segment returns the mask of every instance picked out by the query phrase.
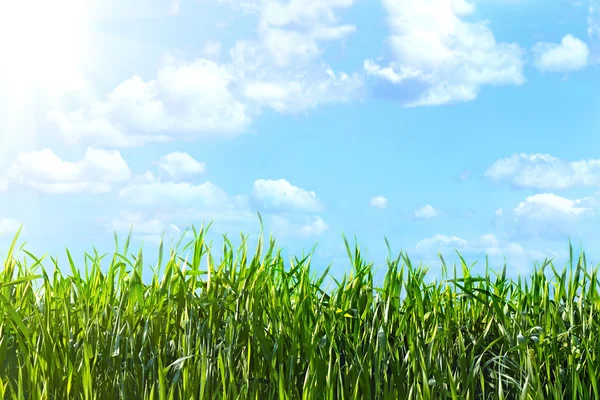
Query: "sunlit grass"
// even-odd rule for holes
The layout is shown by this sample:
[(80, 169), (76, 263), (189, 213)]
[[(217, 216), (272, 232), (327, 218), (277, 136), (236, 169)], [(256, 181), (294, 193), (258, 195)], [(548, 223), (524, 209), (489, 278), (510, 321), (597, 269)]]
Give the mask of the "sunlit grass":
[(86, 265), (76, 265), (67, 251), (69, 276), (64, 276), (55, 259), (50, 259), (54, 270), (49, 276), (40, 259), (24, 250), (24, 260), (17, 260), (16, 237), (7, 255), (0, 277), (0, 398), (17, 399), (347, 399), (408, 399), (475, 398), (534, 399), (599, 398), (598, 379), (600, 372), (598, 269), (588, 270), (584, 253), (575, 261), (571, 248), (570, 263), (559, 272), (548, 259), (525, 280), (508, 280), (505, 268), (497, 274), (486, 268), (484, 276), (472, 276), (464, 259), (449, 272), (441, 255), (443, 279), (430, 283), (425, 281), (426, 268), (413, 265), (404, 253), (388, 261), (383, 287), (373, 287), (373, 265), (362, 259), (358, 246), (353, 249), (345, 242), (352, 267), (351, 273), (327, 289), (323, 287), (329, 271), (315, 274), (309, 257), (284, 262), (272, 238), (265, 251), (261, 233), (255, 253), (248, 253), (245, 237), (237, 250), (225, 236), (219, 262), (205, 239), (206, 229), (201, 228), (181, 251), (172, 248), (164, 258), (162, 244), (151, 284), (142, 283), (142, 252), (129, 254), (129, 236), (122, 248), (115, 237), (116, 250), (106, 271), (100, 269), (100, 254), (86, 255)]

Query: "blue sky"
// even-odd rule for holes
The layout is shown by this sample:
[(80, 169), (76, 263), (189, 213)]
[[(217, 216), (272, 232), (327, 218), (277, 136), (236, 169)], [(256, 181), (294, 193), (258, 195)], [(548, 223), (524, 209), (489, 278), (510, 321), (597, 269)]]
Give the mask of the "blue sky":
[(59, 0), (51, 5), (30, 0), (1, 6), (0, 34), (7, 61), (0, 69), (0, 245), (6, 250), (21, 223), (26, 248), (39, 255), (47, 253), (65, 261), (65, 245), (82, 261), (84, 250), (113, 251), (113, 231), (123, 238), (132, 226), (135, 249), (144, 241), (146, 262), (152, 264), (162, 231), (167, 242), (179, 237), (188, 226), (214, 221), (209, 234), (218, 252), (224, 232), (238, 244), (240, 231), (251, 235), (249, 244), (254, 245), (259, 226), (256, 211), (263, 216), (266, 234), (272, 233), (287, 254), (299, 256), (319, 242), (313, 260), (318, 270), (333, 262), (332, 272), (338, 276), (350, 270), (341, 235), (356, 239), (368, 259), (381, 266), (387, 254), (385, 236), (395, 253), (405, 249), (413, 261), (430, 264), (432, 277), (439, 273), (438, 251), (450, 262), (456, 261), (455, 248), (471, 263), (489, 256), (492, 267), (500, 267), (505, 256), (510, 274), (527, 273), (536, 261), (553, 256), (561, 268), (568, 259), (568, 235), (577, 249), (581, 242), (590, 262), (597, 263), (600, 164), (600, 3), (596, 0), (472, 0), (323, 0), (317, 1), (241, 0), (197, 1), (179, 0), (91, 1)]

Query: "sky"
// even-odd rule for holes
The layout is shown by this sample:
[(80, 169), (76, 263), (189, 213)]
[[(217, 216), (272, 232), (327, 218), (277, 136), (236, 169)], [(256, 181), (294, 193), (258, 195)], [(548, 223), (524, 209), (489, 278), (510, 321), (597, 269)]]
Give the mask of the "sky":
[(133, 252), (143, 244), (145, 265), (153, 265), (162, 233), (167, 247), (177, 242), (187, 228), (213, 222), (208, 235), (217, 254), (222, 248), (223, 234), (239, 245), (241, 233), (250, 235), (249, 247), (252, 251), (260, 228), (257, 212), (262, 216), (266, 239), (271, 233), (287, 257), (305, 255), (316, 245), (311, 264), (319, 272), (330, 264), (335, 277), (351, 271), (341, 234), (353, 245), (355, 236), (364, 258), (384, 272), (388, 241), (394, 258), (402, 249), (414, 264), (427, 264), (433, 277), (440, 276), (439, 252), (450, 265), (458, 261), (457, 250), (481, 272), (487, 254), (492, 270), (507, 265), (508, 275), (526, 274), (547, 256), (561, 269), (568, 260), (568, 238), (577, 252), (583, 245), (589, 264), (598, 264), (600, 188), (600, 0), (153, 0), (22, 1), (0, 4), (0, 195), (0, 250), (3, 258), (18, 227), (23, 226), (19, 242), (34, 254), (55, 256), (66, 269), (66, 246), (82, 267), (85, 252), (113, 253), (115, 231), (122, 242), (131, 228)]

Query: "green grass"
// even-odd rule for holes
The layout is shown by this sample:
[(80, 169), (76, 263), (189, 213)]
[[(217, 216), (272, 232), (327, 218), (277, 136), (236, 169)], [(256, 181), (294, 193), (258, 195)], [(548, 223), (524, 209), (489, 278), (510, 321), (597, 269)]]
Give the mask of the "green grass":
[(116, 249), (108, 268), (102, 272), (100, 254), (86, 255), (86, 265), (76, 265), (67, 250), (69, 276), (64, 276), (54, 258), (50, 276), (38, 258), (23, 250), (23, 261), (17, 259), (16, 237), (7, 255), (0, 277), (0, 398), (15, 399), (373, 399), (552, 399), (599, 398), (600, 352), (600, 311), (597, 270), (586, 269), (585, 254), (572, 261), (560, 272), (547, 260), (525, 280), (507, 280), (506, 268), (496, 275), (486, 267), (485, 276), (472, 276), (464, 260), (449, 273), (441, 255), (443, 278), (430, 284), (425, 280), (426, 268), (412, 265), (404, 253), (388, 261), (383, 287), (373, 287), (373, 265), (364, 261), (357, 246), (352, 250), (345, 241), (352, 266), (351, 274), (327, 289), (322, 286), (329, 273), (313, 274), (309, 257), (285, 263), (271, 238), (267, 250), (260, 238), (254, 255), (248, 252), (245, 243), (235, 250), (225, 236), (219, 262), (205, 241), (206, 229), (202, 228), (180, 253), (173, 249), (163, 257), (163, 247), (151, 283), (142, 283), (142, 252), (129, 255), (129, 237), (122, 249), (115, 235)]

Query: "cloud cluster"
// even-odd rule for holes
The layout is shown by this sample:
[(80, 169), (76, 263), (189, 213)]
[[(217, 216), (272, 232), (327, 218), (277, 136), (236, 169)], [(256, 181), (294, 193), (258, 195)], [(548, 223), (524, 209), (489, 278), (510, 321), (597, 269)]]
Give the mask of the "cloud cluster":
[[(299, 113), (328, 103), (347, 102), (362, 96), (363, 84), (359, 75), (333, 71), (321, 58), (323, 50), (319, 43), (325, 41), (342, 40), (355, 30), (354, 26), (338, 22), (336, 11), (352, 6), (352, 1), (329, 0), (317, 2), (308, 7), (304, 2), (295, 0), (285, 3), (270, 0), (243, 4), (245, 9), (258, 15), (259, 21), (255, 39), (237, 41), (229, 53), (230, 59), (224, 63), (215, 61), (221, 51), (221, 43), (212, 41), (207, 42), (199, 57), (194, 59), (186, 59), (169, 54), (165, 55), (154, 79), (145, 80), (137, 75), (125, 80), (104, 97), (82, 104), (77, 109), (54, 109), (48, 115), (69, 143), (80, 142), (114, 146), (142, 146), (148, 143), (164, 142), (176, 139), (190, 140), (208, 137), (234, 137), (246, 131), (255, 116), (265, 107), (284, 113)], [(233, 6), (243, 6), (238, 2), (232, 1)]]
[(425, 2), (421, 0), (383, 0), (383, 4), (388, 16), (390, 35), (386, 40), (391, 53), (391, 62), (386, 66), (381, 66), (373, 60), (366, 60), (363, 67), (367, 73), (404, 88), (401, 98), (406, 106), (416, 106), (437, 105), (474, 100), (482, 85), (519, 85), (525, 82), (523, 74), (524, 50), (515, 43), (498, 43), (486, 22), (467, 22), (466, 18), (474, 12), (474, 4), (465, 0), (433, 0)]

